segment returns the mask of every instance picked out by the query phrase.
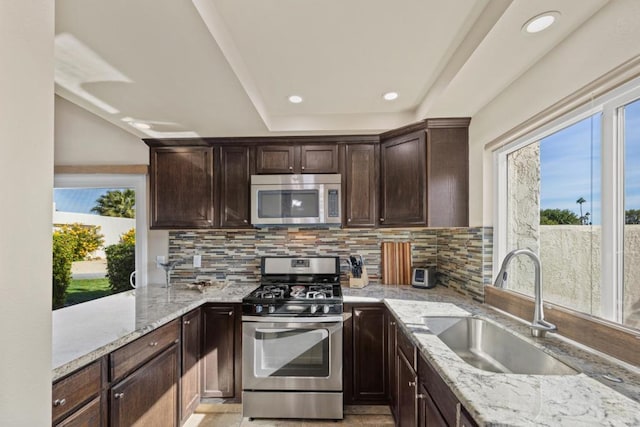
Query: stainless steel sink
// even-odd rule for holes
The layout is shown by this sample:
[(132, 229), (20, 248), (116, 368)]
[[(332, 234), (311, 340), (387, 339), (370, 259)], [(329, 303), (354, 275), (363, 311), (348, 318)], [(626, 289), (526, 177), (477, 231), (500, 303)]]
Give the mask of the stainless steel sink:
[(543, 375), (574, 375), (578, 372), (524, 340), (492, 323), (479, 318), (469, 317), (435, 317), (423, 316), (423, 322), (428, 328), (453, 351), (467, 363), (477, 368), (487, 371), (505, 373)]

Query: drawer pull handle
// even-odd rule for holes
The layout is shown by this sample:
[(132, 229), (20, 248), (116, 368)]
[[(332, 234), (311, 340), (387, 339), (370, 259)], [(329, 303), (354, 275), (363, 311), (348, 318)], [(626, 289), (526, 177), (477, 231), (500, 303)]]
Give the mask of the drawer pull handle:
[(390, 322), (391, 327), (392, 326), (395, 326), (397, 324), (395, 323), (397, 322), (394, 321)]
[(190, 321), (189, 320), (185, 320), (183, 323), (185, 324), (183, 325), (189, 325), (190, 323)]
[(66, 399), (64, 398), (60, 399), (58, 399), (54, 400), (53, 405), (55, 407), (60, 407), (65, 405), (66, 403)]
[(151, 342), (150, 341), (149, 346), (154, 347), (156, 347), (158, 344), (158, 342)]
[(415, 381), (409, 381), (408, 384), (409, 387), (415, 387), (416, 383)]
[(380, 218), (379, 220), (380, 222), (384, 222), (386, 220), (384, 218)]
[(124, 398), (124, 393), (122, 392), (118, 393), (115, 393), (114, 395), (114, 399), (120, 399)]

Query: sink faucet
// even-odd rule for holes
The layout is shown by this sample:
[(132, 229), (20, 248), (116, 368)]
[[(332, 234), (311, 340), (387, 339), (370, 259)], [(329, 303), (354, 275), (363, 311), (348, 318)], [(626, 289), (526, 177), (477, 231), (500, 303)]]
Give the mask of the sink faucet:
[(554, 332), (558, 330), (555, 325), (544, 320), (542, 292), (542, 283), (541, 262), (537, 255), (532, 251), (528, 249), (517, 249), (508, 253), (504, 259), (500, 271), (497, 276), (495, 281), (494, 286), (502, 289), (507, 280), (507, 269), (512, 259), (519, 255), (526, 255), (533, 261), (535, 270), (534, 283), (535, 302), (534, 317), (530, 327), (532, 336), (537, 337), (544, 337), (547, 332)]

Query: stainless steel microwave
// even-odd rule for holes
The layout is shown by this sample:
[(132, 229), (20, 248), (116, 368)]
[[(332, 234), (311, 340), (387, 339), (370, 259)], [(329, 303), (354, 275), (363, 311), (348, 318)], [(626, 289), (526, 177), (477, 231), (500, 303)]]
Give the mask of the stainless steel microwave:
[(261, 227), (273, 225), (341, 225), (341, 174), (292, 174), (290, 175), (251, 175), (251, 221), (254, 226)]

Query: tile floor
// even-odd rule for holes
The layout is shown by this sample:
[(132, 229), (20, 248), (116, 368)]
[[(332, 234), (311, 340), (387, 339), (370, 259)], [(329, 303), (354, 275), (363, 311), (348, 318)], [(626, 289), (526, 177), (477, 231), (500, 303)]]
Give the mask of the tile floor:
[(390, 427), (395, 425), (388, 407), (384, 406), (346, 406), (344, 419), (340, 422), (329, 420), (274, 420), (258, 419), (251, 421), (247, 418), (242, 418), (240, 404), (201, 404), (184, 425), (184, 427), (306, 427), (349, 426), (376, 427)]

